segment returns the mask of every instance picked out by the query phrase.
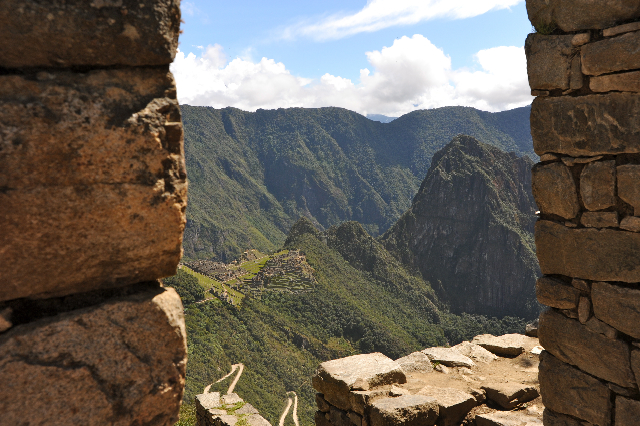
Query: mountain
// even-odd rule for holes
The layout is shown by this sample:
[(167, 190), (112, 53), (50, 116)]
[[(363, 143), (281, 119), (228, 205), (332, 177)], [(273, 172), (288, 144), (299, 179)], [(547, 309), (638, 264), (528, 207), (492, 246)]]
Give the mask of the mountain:
[(458, 136), (433, 156), (429, 171), (412, 203), (411, 207), (381, 239), (386, 248), (405, 264), (413, 266), (432, 284), (440, 300), (450, 305), (452, 311), (495, 316), (512, 315), (531, 318), (540, 313), (534, 295), (535, 281), (540, 272), (536, 257), (533, 236), (536, 209), (531, 190), (531, 168), (533, 164), (529, 158), (507, 153), (468, 136)]
[(372, 121), (354, 112), (339, 108), (259, 110), (253, 113), (232, 108), (218, 109), (182, 105), (186, 159), (190, 188), (184, 244), (185, 256), (190, 259), (215, 257), (224, 262), (237, 257), (245, 250), (252, 248), (265, 252), (274, 251), (283, 243), (290, 228), (300, 216), (306, 217), (321, 230), (351, 219), (360, 222), (371, 235), (377, 236), (388, 230), (407, 209), (429, 167), (433, 155), (459, 133), (469, 134), (504, 150), (534, 157), (529, 129), (529, 107), (498, 113), (489, 113), (466, 107), (449, 107), (411, 112), (388, 123)]
[[(276, 424), (284, 404), (286, 391), (295, 391), (300, 397), (298, 411), (302, 424), (314, 424), (315, 392), (310, 384), (313, 372), (321, 362), (360, 353), (381, 352), (394, 359), (426, 347), (458, 343), (483, 333), (500, 334), (524, 331), (524, 321), (516, 318), (497, 319), (474, 315), (456, 315), (449, 313), (426, 281), (410, 272), (358, 223), (349, 222), (321, 231), (303, 217), (292, 228), (284, 245), (284, 249), (301, 250), (315, 272), (315, 286), (310, 292), (263, 291), (261, 298), (246, 296), (238, 307), (215, 298), (201, 303), (190, 303), (185, 311), (189, 357), (184, 405), (187, 410), (195, 397), (207, 385), (221, 378), (230, 370), (231, 364), (241, 363), (245, 365), (244, 374), (235, 389), (238, 394), (257, 408), (272, 424)], [(226, 391), (229, 381), (211, 387), (212, 391)]]
[(376, 121), (383, 123), (388, 123), (394, 120), (399, 117), (391, 117), (380, 114), (367, 114), (366, 117), (371, 120)]

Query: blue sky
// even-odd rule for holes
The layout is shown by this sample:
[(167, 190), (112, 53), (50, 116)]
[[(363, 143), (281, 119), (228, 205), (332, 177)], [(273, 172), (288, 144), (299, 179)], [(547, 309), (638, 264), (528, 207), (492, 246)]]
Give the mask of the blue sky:
[(234, 106), (248, 111), (259, 108), (340, 106), (364, 113), (378, 113), (397, 116), (413, 110), (449, 105), (467, 105), (490, 111), (504, 110), (528, 104), (532, 101), (526, 81), (526, 63), (523, 50), (524, 40), (531, 30), (523, 0), (414, 0), (270, 1), (241, 0), (220, 2), (191, 0), (182, 2), (183, 23), (178, 56), (172, 68), (178, 83), (178, 95), (182, 103), (219, 107)]

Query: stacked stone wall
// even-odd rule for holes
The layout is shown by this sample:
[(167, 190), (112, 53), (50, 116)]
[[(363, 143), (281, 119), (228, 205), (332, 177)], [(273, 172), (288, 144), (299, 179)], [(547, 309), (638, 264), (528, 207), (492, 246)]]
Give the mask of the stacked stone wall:
[(526, 0), (529, 17), (537, 32), (529, 35), (525, 45), (530, 86), (535, 99), (532, 105), (531, 126), (534, 148), (541, 161), (533, 167), (533, 192), (541, 213), (534, 232), (542, 276), (537, 283), (538, 300), (550, 308), (540, 316), (539, 339), (545, 350), (541, 356), (539, 379), (545, 411), (545, 426), (569, 425), (628, 426), (640, 423), (640, 294), (640, 238), (640, 1), (546, 0)]
[(88, 425), (93, 424), (175, 424), (184, 386), (186, 359), (186, 337), (181, 301), (173, 289), (165, 289), (157, 279), (175, 274), (181, 254), (182, 233), (185, 225), (186, 187), (182, 126), (174, 79), (168, 69), (177, 48), (180, 19), (179, 0), (134, 1), (130, 0), (4, 0), (0, 8), (0, 379), (0, 424)]

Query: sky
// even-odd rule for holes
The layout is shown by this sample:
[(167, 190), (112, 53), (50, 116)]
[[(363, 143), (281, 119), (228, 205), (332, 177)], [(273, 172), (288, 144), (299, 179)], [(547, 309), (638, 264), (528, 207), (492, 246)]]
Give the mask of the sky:
[(524, 41), (531, 29), (523, 0), (283, 0), (279, 1), (259, 0), (182, 0), (182, 32), (178, 52), (171, 68), (177, 82), (179, 102), (186, 104), (223, 108), (229, 106), (247, 110), (299, 107), (342, 107), (364, 114), (381, 114), (396, 117), (415, 110), (454, 105), (470, 106), (487, 111), (502, 111), (531, 104), (532, 99), (527, 79)]

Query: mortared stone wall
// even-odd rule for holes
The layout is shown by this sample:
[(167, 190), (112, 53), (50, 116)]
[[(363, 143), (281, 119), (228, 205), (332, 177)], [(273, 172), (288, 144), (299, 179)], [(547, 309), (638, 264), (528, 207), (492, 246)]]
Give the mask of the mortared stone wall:
[(165, 289), (157, 279), (175, 274), (180, 257), (185, 217), (187, 185), (183, 146), (183, 132), (174, 79), (168, 69), (177, 49), (180, 20), (179, 0), (1, 0), (0, 13), (0, 425), (131, 425), (171, 425), (176, 421), (184, 386), (186, 362), (186, 336), (181, 300), (173, 289)]
[(545, 406), (544, 426), (628, 426), (640, 424), (640, 264), (640, 0), (526, 0), (529, 19), (537, 31), (528, 36), (525, 44), (529, 81), (534, 99), (531, 114), (531, 129), (535, 150), (541, 161), (533, 167), (533, 192), (541, 213), (535, 231), (538, 260), (544, 276), (537, 281), (537, 299), (549, 308), (540, 316), (539, 337), (543, 347), (539, 375), (541, 395)]

